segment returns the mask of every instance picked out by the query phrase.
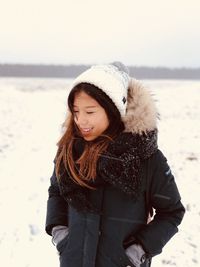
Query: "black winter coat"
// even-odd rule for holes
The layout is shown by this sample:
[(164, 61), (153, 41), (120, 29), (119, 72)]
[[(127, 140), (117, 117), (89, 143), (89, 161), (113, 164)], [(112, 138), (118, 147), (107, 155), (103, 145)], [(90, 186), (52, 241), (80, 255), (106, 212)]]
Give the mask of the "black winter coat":
[[(60, 253), (61, 266), (72, 267), (120, 267), (133, 266), (129, 260), (125, 253), (125, 244), (134, 239), (142, 245), (149, 257), (161, 253), (163, 247), (177, 231), (177, 227), (180, 223), (184, 214), (184, 208), (180, 200), (180, 196), (172, 174), (169, 170), (169, 167), (163, 154), (159, 150), (142, 164), (142, 176), (143, 186), (142, 193), (137, 201), (133, 202), (126, 194), (115, 188), (108, 185), (91, 192), (89, 199), (102, 209), (101, 215), (76, 211), (73, 207), (69, 205), (60, 194), (58, 183), (54, 172), (51, 178), (51, 185), (49, 189), (49, 196), (47, 212), (46, 229), (47, 233), (51, 234), (52, 227), (56, 225), (67, 225), (69, 228), (69, 234), (57, 247)], [(156, 213), (153, 220), (147, 225), (146, 203), (147, 191), (150, 202)], [(151, 181), (147, 189), (147, 180)], [(62, 266), (62, 261), (66, 264)]]
[[(149, 259), (140, 267), (150, 266), (150, 262), (152, 257), (160, 253), (165, 245), (178, 230), (177, 227), (182, 220), (185, 210), (181, 202), (181, 198), (172, 174), (165, 158), (161, 151), (157, 150), (149, 156), (143, 158), (140, 162), (138, 175), (140, 178), (140, 194), (134, 199), (128, 189), (134, 187), (128, 179), (129, 177), (131, 182), (132, 170), (135, 170), (135, 162), (130, 161), (134, 158), (134, 149), (131, 150), (133, 154), (124, 152), (117, 156), (126, 164), (122, 166), (123, 170), (119, 174), (120, 178), (116, 176), (115, 170), (109, 170), (109, 160), (107, 166), (104, 163), (101, 170), (103, 179), (108, 183), (98, 186), (96, 190), (88, 190), (87, 199), (92, 203), (102, 212), (96, 213), (88, 211), (81, 211), (76, 209), (73, 204), (70, 204), (71, 199), (65, 197), (61, 187), (57, 180), (54, 170), (51, 180), (51, 184), (49, 188), (49, 197), (47, 205), (46, 232), (51, 235), (52, 228), (57, 225), (65, 225), (69, 227), (69, 234), (57, 246), (60, 256), (61, 267), (123, 267), (134, 266), (130, 261), (125, 252), (126, 247), (135, 242), (142, 245)], [(152, 206), (155, 211), (155, 215), (152, 221), (147, 224), (148, 212)], [(148, 115), (144, 116), (143, 126), (146, 117), (148, 120), (146, 129), (139, 130), (149, 130), (153, 129), (149, 126), (149, 113), (154, 114), (147, 107), (146, 111)], [(132, 88), (135, 93), (139, 90), (140, 100), (143, 89), (134, 84)], [(130, 131), (130, 119), (125, 122), (127, 132)], [(125, 187), (121, 188), (119, 184), (127, 182)], [(137, 127), (130, 132), (137, 133)], [(115, 184), (115, 178), (119, 183)], [(133, 176), (138, 174), (133, 172)], [(135, 111), (133, 106), (130, 108)], [(148, 151), (144, 153), (146, 155)]]

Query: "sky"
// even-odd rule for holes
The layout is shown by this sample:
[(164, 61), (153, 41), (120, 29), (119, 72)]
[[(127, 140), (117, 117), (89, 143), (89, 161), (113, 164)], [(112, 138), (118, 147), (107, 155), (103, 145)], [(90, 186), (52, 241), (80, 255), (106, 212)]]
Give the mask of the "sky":
[(117, 60), (119, 60), (128, 65), (139, 66), (151, 66), (156, 67), (161, 66), (172, 67), (200, 67), (200, 0), (137, 0), (63, 0), (0, 0), (0, 63), (23, 63), (46, 64), (95, 64), (108, 63)]

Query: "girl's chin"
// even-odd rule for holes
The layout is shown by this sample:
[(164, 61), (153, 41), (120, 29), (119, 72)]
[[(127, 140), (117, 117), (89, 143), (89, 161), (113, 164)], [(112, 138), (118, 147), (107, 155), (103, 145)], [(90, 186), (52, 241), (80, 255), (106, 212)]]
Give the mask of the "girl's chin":
[(87, 136), (83, 135), (84, 140), (89, 141), (91, 141), (97, 138), (96, 136)]
[(92, 141), (99, 137), (101, 135), (94, 135), (93, 129), (90, 130), (92, 131), (82, 131), (80, 128), (79, 131), (84, 140), (88, 141)]

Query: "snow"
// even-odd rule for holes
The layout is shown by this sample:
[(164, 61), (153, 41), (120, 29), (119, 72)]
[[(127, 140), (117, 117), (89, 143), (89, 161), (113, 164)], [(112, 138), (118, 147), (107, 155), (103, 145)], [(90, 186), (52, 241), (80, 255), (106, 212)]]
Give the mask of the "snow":
[[(1, 262), (3, 267), (25, 267), (46, 266), (50, 267), (59, 266), (59, 261), (56, 249), (51, 242), (51, 237), (46, 234), (44, 229), (45, 224), (47, 193), (50, 178), (53, 168), (53, 161), (56, 150), (56, 144), (61, 134), (61, 125), (64, 120), (66, 112), (67, 88), (71, 80), (66, 79), (12, 78), (0, 78), (0, 85), (0, 212), (1, 216), (0, 247)], [(159, 146), (166, 156), (175, 176), (183, 201), (187, 211), (182, 223), (179, 228), (179, 233), (175, 235), (165, 247), (162, 253), (153, 259), (152, 267), (168, 266), (187, 267), (196, 267), (200, 265), (198, 257), (200, 244), (200, 207), (199, 197), (200, 179), (199, 175), (200, 165), (200, 106), (200, 81), (156, 80), (145, 80), (144, 82), (152, 93), (157, 105), (160, 115), (159, 126)]]

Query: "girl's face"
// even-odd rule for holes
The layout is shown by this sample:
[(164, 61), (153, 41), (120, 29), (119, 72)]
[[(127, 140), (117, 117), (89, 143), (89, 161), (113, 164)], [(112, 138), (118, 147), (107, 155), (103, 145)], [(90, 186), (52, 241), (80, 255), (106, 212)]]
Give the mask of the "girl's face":
[(82, 135), (85, 140), (89, 141), (93, 140), (99, 136), (107, 129), (109, 125), (109, 121), (106, 113), (103, 107), (93, 98), (84, 92), (82, 91), (80, 92), (75, 94), (74, 102), (73, 107), (74, 120)]

